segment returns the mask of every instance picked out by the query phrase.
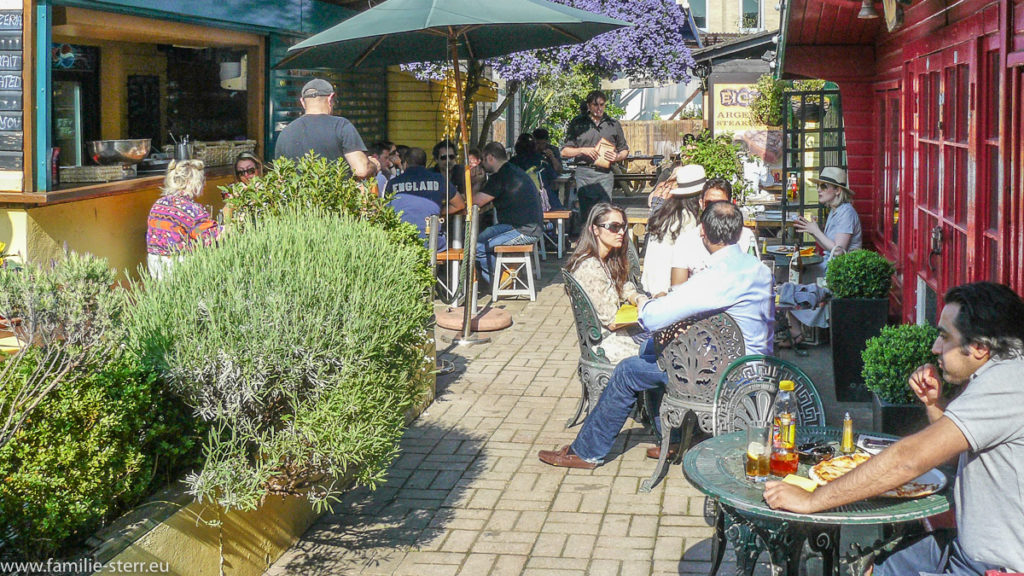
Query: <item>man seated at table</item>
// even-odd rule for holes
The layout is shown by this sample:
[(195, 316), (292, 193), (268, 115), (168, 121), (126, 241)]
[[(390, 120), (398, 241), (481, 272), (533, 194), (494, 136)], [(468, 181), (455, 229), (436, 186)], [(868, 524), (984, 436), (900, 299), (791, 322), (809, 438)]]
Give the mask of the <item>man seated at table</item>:
[[(444, 175), (426, 168), (426, 152), (420, 148), (410, 148), (406, 153), (401, 174), (387, 181), (385, 195), (394, 193), (395, 197), (389, 204), (400, 214), (403, 221), (413, 224), (419, 229), (421, 238), (427, 239), (426, 222), (430, 216), (457, 212), (465, 208), (465, 201), (448, 182)], [(438, 236), (438, 250), (443, 250), (448, 246), (443, 235)]]
[[(810, 493), (781, 482), (767, 482), (763, 498), (771, 507), (805, 514), (826, 510), (875, 496), (895, 488), (956, 457), (957, 469), (952, 491), (957, 529), (953, 540), (934, 534), (896, 553), (874, 568), (874, 576), (933, 574), (982, 574), (987, 570), (1024, 571), (1024, 494), (1020, 480), (1024, 475), (1024, 389), (1019, 380), (1024, 371), (1024, 301), (1006, 286), (985, 281), (955, 287), (946, 293), (938, 325), (939, 335), (931, 349), (938, 357), (938, 368), (928, 363), (910, 375), (909, 386), (926, 407), (930, 424), (925, 430), (905, 438), (838, 479)], [(943, 396), (941, 379), (963, 389), (951, 401)]]
[[(745, 253), (736, 245), (743, 227), (743, 218), (738, 208), (728, 202), (717, 202), (708, 206), (701, 217), (701, 236), (705, 246), (712, 256), (709, 269), (665, 296), (649, 300), (641, 296), (638, 301), (641, 327), (650, 331), (661, 330), (689, 317), (714, 312), (728, 312), (741, 328), (747, 354), (771, 354), (773, 315), (770, 271), (755, 258)], [(591, 469), (602, 463), (627, 419), (640, 393), (664, 388), (667, 376), (658, 366), (652, 343), (649, 339), (640, 355), (628, 358), (619, 363), (596, 405), (586, 418), (574, 442), (554, 451), (540, 451), (538, 456), (541, 461), (556, 466)], [(658, 457), (658, 450), (652, 448), (647, 454)]]
[(498, 223), (479, 232), (476, 250), (481, 279), (487, 284), (491, 284), (496, 258), (495, 247), (503, 245), (526, 245), (535, 243), (543, 235), (543, 213), (540, 196), (533, 182), (525, 172), (509, 162), (505, 148), (501, 143), (491, 142), (483, 147), (481, 165), (490, 176), (481, 191), (473, 194), (473, 205), (482, 206), (493, 202)]
[[(706, 269), (710, 262), (710, 254), (704, 247), (697, 228), (684, 233), (677, 243), (673, 255), (671, 275), (671, 286), (676, 286), (683, 283), (693, 275)], [(711, 203), (721, 201), (732, 202), (732, 186), (728, 180), (721, 178), (710, 178), (704, 184), (699, 203), (701, 210)], [(743, 252), (749, 252), (753, 246), (756, 252), (756, 241), (751, 230), (744, 226), (738, 244)]]

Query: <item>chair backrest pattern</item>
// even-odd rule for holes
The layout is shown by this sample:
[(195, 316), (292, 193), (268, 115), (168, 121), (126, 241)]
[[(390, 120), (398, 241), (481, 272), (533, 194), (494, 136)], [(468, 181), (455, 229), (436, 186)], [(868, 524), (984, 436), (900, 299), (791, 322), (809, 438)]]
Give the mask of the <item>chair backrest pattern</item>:
[(563, 269), (562, 273), (565, 285), (565, 289), (571, 304), (576, 327), (581, 356), (581, 360), (606, 363), (610, 364), (601, 345), (603, 339), (602, 326), (590, 298), (568, 270)]
[(745, 346), (741, 331), (735, 320), (727, 313), (721, 312), (684, 320), (654, 334), (659, 367), (666, 372), (667, 380), (665, 401), (693, 411), (696, 415), (701, 429), (710, 432), (712, 428), (712, 410), (719, 373), (731, 362), (745, 354)]
[(746, 429), (750, 424), (765, 425), (772, 416), (772, 406), (781, 380), (792, 380), (795, 384), (794, 391), (798, 407), (798, 421), (800, 425), (825, 425), (825, 415), (821, 399), (811, 380), (799, 367), (775, 357), (760, 355), (750, 355), (737, 359), (722, 372), (717, 389), (715, 393), (713, 431), (715, 435)]

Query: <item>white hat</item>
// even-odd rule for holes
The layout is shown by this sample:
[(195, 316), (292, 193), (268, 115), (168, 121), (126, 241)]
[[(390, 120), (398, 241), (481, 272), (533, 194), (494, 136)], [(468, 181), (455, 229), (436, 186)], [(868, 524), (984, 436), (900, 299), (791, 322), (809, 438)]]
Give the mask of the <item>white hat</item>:
[(677, 187), (669, 191), (669, 194), (677, 196), (693, 196), (701, 193), (706, 180), (706, 174), (703, 166), (693, 164), (681, 166), (676, 172), (676, 181)]
[(825, 183), (843, 188), (848, 194), (852, 195), (855, 193), (848, 186), (847, 174), (845, 170), (837, 167), (824, 167), (820, 173), (819, 178), (809, 178), (810, 181), (818, 185)]

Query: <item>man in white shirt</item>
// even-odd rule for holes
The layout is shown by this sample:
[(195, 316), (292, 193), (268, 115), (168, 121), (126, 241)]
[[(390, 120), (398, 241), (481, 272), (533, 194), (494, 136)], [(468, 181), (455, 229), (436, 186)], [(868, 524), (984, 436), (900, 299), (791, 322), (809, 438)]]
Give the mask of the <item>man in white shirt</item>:
[[(673, 256), (671, 276), (671, 284), (673, 288), (683, 283), (692, 276), (706, 269), (710, 261), (710, 254), (701, 241), (699, 228), (687, 232), (678, 241)], [(703, 187), (702, 196), (699, 201), (701, 209), (714, 202), (732, 202), (732, 186), (728, 180), (721, 178), (712, 178), (707, 180)], [(741, 252), (748, 253), (753, 245), (756, 251), (756, 241), (753, 233), (750, 229), (743, 227), (738, 243)]]
[[(638, 299), (640, 323), (645, 330), (654, 331), (668, 327), (681, 320), (705, 313), (720, 311), (730, 313), (741, 329), (747, 354), (771, 354), (773, 317), (771, 273), (760, 261), (740, 250), (737, 244), (744, 220), (738, 208), (726, 201), (709, 204), (701, 218), (701, 237), (711, 256), (711, 263), (705, 272), (663, 297), (648, 300), (641, 295)], [(591, 469), (602, 463), (631, 411), (640, 393), (664, 388), (666, 375), (658, 366), (652, 343), (649, 339), (640, 355), (628, 358), (619, 363), (596, 405), (586, 418), (575, 441), (557, 450), (538, 452), (539, 460), (555, 466)]]
[[(1024, 572), (1024, 492), (1020, 489), (1024, 472), (1024, 388), (1019, 381), (1024, 368), (1024, 301), (1008, 287), (988, 281), (954, 287), (946, 293), (938, 325), (939, 335), (932, 348), (939, 365), (923, 364), (909, 379), (910, 388), (926, 408), (930, 426), (903, 439), (845, 475), (811, 493), (781, 482), (767, 482), (763, 496), (771, 508), (807, 513), (831, 509), (881, 494), (911, 481), (940, 464), (957, 458), (957, 470), (952, 491), (957, 528), (955, 538), (947, 539), (934, 534), (898, 552), (875, 567), (874, 576), (888, 576), (949, 574), (979, 576), (989, 570)], [(943, 394), (943, 381), (964, 389), (952, 399)]]

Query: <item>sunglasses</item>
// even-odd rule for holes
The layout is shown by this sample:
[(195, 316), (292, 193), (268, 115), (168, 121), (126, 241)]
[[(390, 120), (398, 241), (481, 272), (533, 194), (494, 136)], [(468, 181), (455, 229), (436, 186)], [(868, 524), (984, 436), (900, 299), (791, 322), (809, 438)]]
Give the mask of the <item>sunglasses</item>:
[(241, 177), (242, 176), (251, 176), (257, 173), (257, 167), (249, 167), (251, 168), (241, 169), (236, 171), (236, 175)]
[(457, 156), (453, 155), (440, 155), (438, 158), (441, 160), (450, 160), (455, 158)]
[(600, 223), (596, 225), (609, 231), (614, 234), (622, 232), (626, 229), (627, 225), (621, 222), (607, 222), (605, 223)]

